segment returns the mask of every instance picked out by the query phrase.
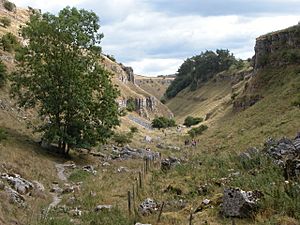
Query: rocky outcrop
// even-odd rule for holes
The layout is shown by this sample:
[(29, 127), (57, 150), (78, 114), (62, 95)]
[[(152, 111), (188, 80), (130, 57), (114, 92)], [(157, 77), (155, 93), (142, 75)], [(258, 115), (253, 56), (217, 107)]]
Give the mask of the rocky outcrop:
[(255, 70), (262, 68), (267, 65), (278, 66), (295, 63), (300, 61), (300, 25), (298, 25), (279, 31), (271, 33), (261, 36), (256, 39), (255, 51), (255, 55), (253, 59), (254, 65)]
[(235, 188), (226, 188), (225, 190), (224, 188), (223, 205), (223, 214), (228, 217), (238, 217), (242, 218), (247, 217), (251, 217), (258, 209), (258, 205), (257, 203), (260, 197), (262, 197), (262, 193), (258, 191), (248, 191), (248, 192)]
[(261, 95), (245, 95), (243, 96), (238, 98), (237, 97), (233, 103), (233, 110), (235, 111), (239, 111), (244, 110), (252, 106), (257, 103), (257, 102), (263, 98)]

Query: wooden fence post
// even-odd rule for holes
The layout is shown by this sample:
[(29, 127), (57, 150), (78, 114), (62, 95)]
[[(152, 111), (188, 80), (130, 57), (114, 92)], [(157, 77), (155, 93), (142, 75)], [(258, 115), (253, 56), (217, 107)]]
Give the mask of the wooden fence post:
[(193, 209), (191, 209), (189, 220), (189, 225), (192, 225), (193, 215)]
[(140, 190), (142, 187), (142, 175), (140, 170), (139, 172), (139, 184)]
[(163, 209), (165, 202), (162, 202), (162, 203), (158, 217), (157, 222), (158, 224), (160, 221)]
[(128, 192), (128, 208), (129, 216), (131, 216), (131, 194), (129, 190)]

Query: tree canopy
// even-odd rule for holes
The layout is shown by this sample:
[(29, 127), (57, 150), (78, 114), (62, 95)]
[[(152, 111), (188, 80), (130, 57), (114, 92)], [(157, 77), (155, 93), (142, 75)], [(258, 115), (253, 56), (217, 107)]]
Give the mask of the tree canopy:
[(112, 135), (112, 128), (119, 124), (118, 113), (118, 106), (115, 100), (119, 93), (115, 86), (111, 83), (110, 74), (99, 64), (101, 49), (99, 45), (104, 34), (99, 33), (99, 19), (95, 13), (84, 10), (66, 7), (57, 16), (48, 13), (42, 14), (38, 13), (31, 16), (30, 20), (21, 32), (24, 39), (29, 43), (17, 51), (16, 58), (18, 62), (18, 66), (12, 77), (12, 92), (18, 99), (20, 106), (28, 108), (36, 107), (43, 122), (36, 130), (43, 134), (43, 139), (51, 143), (55, 143), (64, 153), (68, 153), (70, 148), (77, 147), (90, 147), (104, 141)]
[(207, 81), (211, 78), (217, 73), (228, 69), (233, 64), (237, 62), (234, 56), (228, 50), (224, 50), (220, 49), (215, 51), (207, 51), (203, 52), (199, 55), (194, 56), (185, 60), (178, 70), (175, 80), (171, 84), (168, 88), (165, 95), (168, 99), (176, 96), (180, 91), (190, 86), (191, 90), (195, 90), (199, 85), (199, 84)]

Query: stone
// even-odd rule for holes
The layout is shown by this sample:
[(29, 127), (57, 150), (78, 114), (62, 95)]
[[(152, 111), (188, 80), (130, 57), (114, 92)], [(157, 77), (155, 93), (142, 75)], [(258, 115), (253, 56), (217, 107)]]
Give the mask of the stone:
[(135, 225), (152, 225), (150, 224), (145, 224), (141, 223), (137, 222), (139, 223), (135, 223)]
[(152, 142), (152, 138), (149, 136), (145, 136), (144, 139), (144, 141), (148, 142), (148, 143)]
[(76, 208), (73, 210), (69, 211), (69, 213), (71, 216), (78, 217), (82, 216), (82, 211), (77, 208)]
[(157, 202), (150, 198), (145, 199), (141, 204), (140, 204), (138, 209), (141, 214), (145, 216), (148, 215), (149, 215), (155, 212), (159, 209), (159, 204)]
[(35, 190), (39, 192), (44, 192), (45, 190), (45, 189), (44, 185), (37, 181), (33, 181), (32, 184), (33, 182), (34, 188)]
[(9, 196), (9, 198), (10, 202), (14, 204), (18, 204), (24, 206), (25, 200), (25, 198), (20, 194), (16, 191), (9, 187), (5, 187), (5, 191)]
[(167, 157), (169, 158), (162, 159), (161, 162), (161, 169), (164, 171), (170, 170), (173, 167), (177, 165), (181, 164), (180, 160), (175, 157)]
[(4, 182), (0, 180), (0, 190), (4, 190), (5, 188), (5, 184), (3, 183)]
[(228, 217), (237, 217), (244, 218), (251, 217), (258, 209), (258, 199), (264, 195), (261, 192), (257, 191), (248, 191), (248, 192), (241, 190), (237, 188), (225, 188), (224, 191), (223, 201), (223, 205), (222, 206), (224, 215)]
[(119, 173), (125, 172), (129, 172), (128, 168), (124, 167), (122, 167), (122, 166), (118, 168), (117, 171)]
[(7, 181), (14, 189), (15, 190), (19, 193), (23, 195), (29, 193), (33, 188), (34, 187), (32, 183), (20, 177), (20, 175), (16, 174), (7, 174), (5, 173), (1, 175), (1, 177), (2, 179)]
[(259, 150), (257, 148), (253, 147), (248, 149), (244, 152), (240, 153), (239, 157), (241, 158), (239, 159), (246, 160), (250, 160), (258, 154), (259, 154)]
[(87, 166), (83, 166), (82, 169), (87, 172), (92, 173), (94, 175), (96, 175), (97, 171), (93, 169), (95, 168), (91, 165), (85, 165)]
[(54, 193), (61, 194), (63, 193), (63, 189), (58, 186), (59, 185), (54, 184), (52, 188), (51, 187), (50, 192)]
[(207, 205), (211, 203), (211, 200), (207, 199), (204, 199), (202, 202), (202, 204)]
[(105, 162), (101, 165), (105, 167), (107, 166), (110, 166), (110, 163), (106, 162)]
[(163, 191), (166, 192), (173, 193), (177, 195), (182, 195), (182, 190), (179, 188), (171, 186), (173, 185), (168, 185), (168, 187)]
[(95, 208), (95, 212), (97, 212), (105, 210), (111, 210), (112, 209), (112, 205), (99, 205)]

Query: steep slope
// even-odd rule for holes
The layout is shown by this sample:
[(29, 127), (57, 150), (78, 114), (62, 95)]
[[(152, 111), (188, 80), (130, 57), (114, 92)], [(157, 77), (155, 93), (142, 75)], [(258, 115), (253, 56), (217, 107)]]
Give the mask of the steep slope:
[(137, 85), (147, 92), (153, 95), (158, 99), (162, 99), (163, 96), (166, 91), (166, 90), (170, 84), (174, 79), (174, 77), (169, 76), (149, 77), (144, 76), (140, 75), (136, 75), (135, 77), (135, 81)]

